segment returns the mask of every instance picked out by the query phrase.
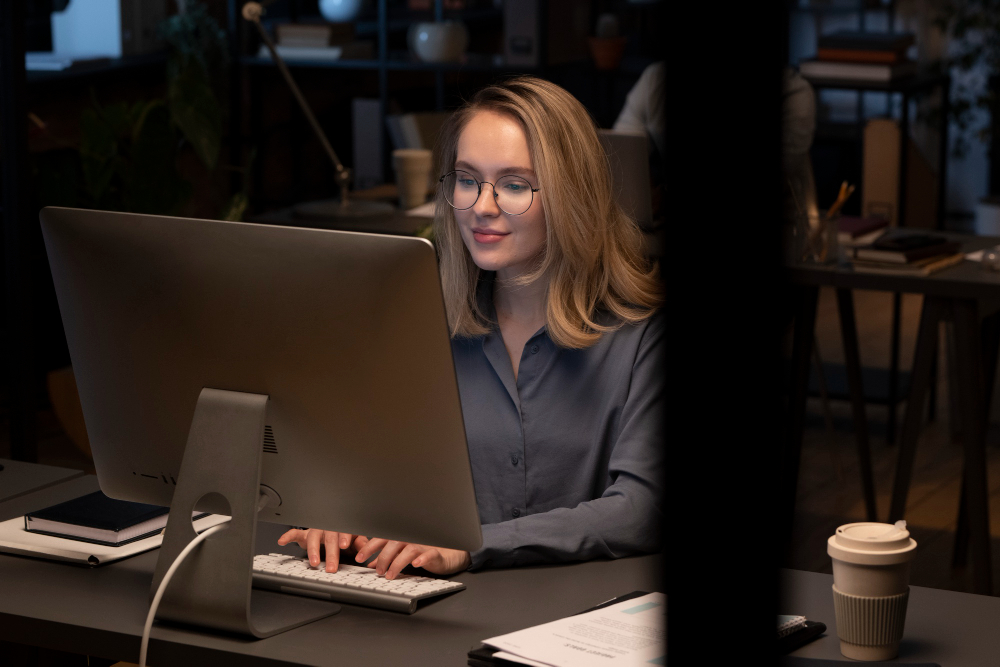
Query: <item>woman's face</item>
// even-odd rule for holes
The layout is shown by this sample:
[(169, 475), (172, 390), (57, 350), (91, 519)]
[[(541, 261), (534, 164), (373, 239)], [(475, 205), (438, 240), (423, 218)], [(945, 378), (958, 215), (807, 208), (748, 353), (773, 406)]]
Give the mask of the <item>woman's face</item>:
[(513, 174), (526, 179), (534, 189), (540, 186), (534, 172), (526, 138), (518, 122), (510, 117), (490, 111), (480, 111), (469, 120), (458, 139), (455, 169), (469, 172), (483, 185), (479, 199), (471, 208), (454, 212), (463, 240), (477, 266), (483, 270), (496, 271), (500, 279), (514, 278), (531, 270), (545, 247), (546, 223), (541, 198), (535, 192), (528, 210), (519, 215), (509, 215), (499, 208), (493, 194), (493, 183), (503, 176)]

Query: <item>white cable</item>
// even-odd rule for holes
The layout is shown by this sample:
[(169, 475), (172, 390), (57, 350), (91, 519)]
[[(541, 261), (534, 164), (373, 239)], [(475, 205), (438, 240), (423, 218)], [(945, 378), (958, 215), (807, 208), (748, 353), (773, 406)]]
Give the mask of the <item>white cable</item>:
[(222, 523), (207, 529), (196, 537), (180, 552), (166, 572), (155, 594), (146, 619), (141, 642), (139, 663), (139, 667), (146, 667), (146, 660), (148, 644), (152, 625), (156, 611), (166, 588), (173, 575), (188, 554), (205, 539), (211, 535), (222, 530), (227, 527), (227, 523)]

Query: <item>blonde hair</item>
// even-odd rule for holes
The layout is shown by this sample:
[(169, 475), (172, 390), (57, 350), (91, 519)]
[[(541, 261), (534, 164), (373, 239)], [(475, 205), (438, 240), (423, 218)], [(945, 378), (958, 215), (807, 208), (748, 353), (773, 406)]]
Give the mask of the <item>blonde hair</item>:
[[(585, 348), (597, 342), (602, 333), (648, 318), (663, 299), (656, 271), (641, 250), (641, 231), (620, 207), (614, 195), (608, 161), (589, 113), (570, 93), (555, 84), (530, 76), (521, 76), (482, 89), (451, 116), (441, 133), (435, 161), (441, 174), (455, 169), (459, 136), (471, 118), (482, 110), (499, 113), (517, 120), (525, 134), (546, 218), (546, 243), (537, 268), (516, 281), (524, 285), (547, 276), (546, 323), (549, 337), (563, 348)], [(442, 285), (452, 336), (477, 336), (491, 331), (491, 323), (478, 304), (477, 291), (483, 272), (473, 261), (455, 221), (454, 211), (438, 188), (434, 228), (439, 253)], [(616, 317), (613, 323), (600, 323), (594, 315), (603, 310)]]

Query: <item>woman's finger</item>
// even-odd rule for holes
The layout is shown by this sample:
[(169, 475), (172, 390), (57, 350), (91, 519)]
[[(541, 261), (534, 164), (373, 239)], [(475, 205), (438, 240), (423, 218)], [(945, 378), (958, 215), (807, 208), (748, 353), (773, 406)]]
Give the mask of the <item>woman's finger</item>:
[(376, 572), (380, 575), (384, 575), (393, 561), (408, 543), (395, 541), (389, 541), (382, 549), (376, 561)]
[(326, 572), (335, 572), (339, 569), (340, 555), (340, 534), (333, 531), (326, 531), (323, 539), (326, 550)]
[(359, 535), (354, 538), (353, 545), (354, 549), (358, 552), (367, 544), (369, 540), (366, 536)]
[(281, 546), (294, 542), (304, 549), (306, 545), (306, 537), (307, 531), (305, 530), (293, 528), (287, 531), (278, 539), (277, 544)]
[(309, 562), (312, 567), (317, 567), (320, 562), (320, 545), (325, 532), (324, 530), (310, 529), (306, 536), (306, 549)]
[(369, 559), (372, 555), (379, 552), (384, 547), (387, 542), (387, 540), (379, 538), (375, 538), (370, 540), (359, 550), (355, 560), (360, 563), (362, 563)]
[(428, 548), (418, 545), (410, 544), (406, 544), (392, 561), (385, 573), (385, 577), (390, 580), (395, 579), (405, 567), (411, 563), (414, 559), (422, 554)]

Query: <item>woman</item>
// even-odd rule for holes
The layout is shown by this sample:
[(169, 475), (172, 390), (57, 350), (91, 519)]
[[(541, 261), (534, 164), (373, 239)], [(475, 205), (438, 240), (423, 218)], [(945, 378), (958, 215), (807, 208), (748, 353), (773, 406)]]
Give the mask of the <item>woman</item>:
[(657, 550), (662, 516), (658, 507), (663, 433), (660, 422), (664, 389), (660, 362), (664, 340), (663, 318), (651, 317), (661, 298), (654, 272), (642, 255), (640, 231), (614, 201), (607, 161), (591, 118), (575, 98), (554, 84), (527, 75), (482, 90), (453, 115), (440, 137), (438, 163), (444, 172), (437, 195), (435, 228), (455, 363), (484, 540), (482, 548), (472, 553), (318, 530), (289, 530), (278, 544), (299, 543), (317, 567), (321, 543), (326, 547), (327, 571), (336, 571), (341, 549), (354, 548), (357, 563), (379, 554), (369, 565), (391, 580), (408, 564), (446, 575), (466, 569), (620, 556)]

